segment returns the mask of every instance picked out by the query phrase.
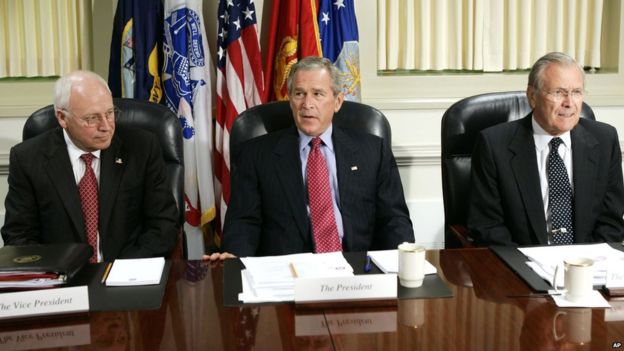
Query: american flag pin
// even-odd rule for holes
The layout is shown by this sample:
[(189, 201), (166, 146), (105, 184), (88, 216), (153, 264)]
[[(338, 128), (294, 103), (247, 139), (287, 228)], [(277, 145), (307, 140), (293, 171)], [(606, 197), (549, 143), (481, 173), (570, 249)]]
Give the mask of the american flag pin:
[(115, 163), (120, 164), (124, 163), (123, 162), (121, 158), (116, 158), (115, 161)]
[(358, 167), (356, 166), (351, 166), (351, 171), (357, 171), (358, 169)]

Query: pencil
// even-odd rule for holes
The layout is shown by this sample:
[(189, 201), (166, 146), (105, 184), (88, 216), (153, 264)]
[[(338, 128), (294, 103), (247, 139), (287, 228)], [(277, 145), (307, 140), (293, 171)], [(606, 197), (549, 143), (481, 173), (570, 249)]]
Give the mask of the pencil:
[(298, 276), (298, 275), (294, 266), (292, 263), (289, 263), (289, 265), (291, 272), (293, 276), (293, 277), (297, 278)]
[(101, 282), (103, 284), (105, 283), (107, 279), (113, 264), (112, 262), (109, 262), (102, 277)]

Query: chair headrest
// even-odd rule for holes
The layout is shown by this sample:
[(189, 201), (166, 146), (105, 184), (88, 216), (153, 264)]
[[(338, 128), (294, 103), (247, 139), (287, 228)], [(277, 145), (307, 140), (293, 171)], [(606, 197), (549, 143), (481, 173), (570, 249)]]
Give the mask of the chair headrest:
[[(288, 101), (278, 101), (255, 106), (246, 110), (237, 117), (232, 126), (230, 133), (230, 147), (231, 155), (235, 155), (240, 145), (246, 141), (256, 137), (292, 126), (294, 122), (291, 109)], [(388, 121), (381, 111), (373, 107), (368, 105), (350, 101), (344, 101), (341, 108), (334, 116), (333, 121), (334, 125), (346, 128), (354, 129), (381, 137), (391, 145), (391, 129)]]
[[(531, 110), (525, 91), (511, 91), (509, 92), (500, 92), (477, 95), (465, 98), (455, 103), (447, 109), (442, 118), (442, 140), (446, 140), (442, 148), (442, 156), (457, 154), (470, 154), (479, 132), (484, 129), (494, 125), (522, 118), (529, 114)], [(581, 118), (595, 119), (592, 108), (583, 102)]]

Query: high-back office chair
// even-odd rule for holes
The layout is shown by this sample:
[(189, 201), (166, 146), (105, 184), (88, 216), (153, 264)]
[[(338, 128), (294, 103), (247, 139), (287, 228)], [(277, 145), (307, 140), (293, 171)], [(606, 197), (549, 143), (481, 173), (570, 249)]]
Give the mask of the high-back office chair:
[[(442, 154), (441, 156), (443, 195), (445, 216), (445, 243), (447, 248), (452, 247), (471, 246), (471, 241), (466, 226), (469, 203), (469, 197), (471, 166), (471, 155), (479, 132), (485, 128), (524, 117), (531, 111), (525, 91), (513, 91), (484, 94), (468, 97), (457, 102), (447, 109), (442, 118), (441, 133)], [(581, 118), (595, 119), (593, 111), (587, 104), (583, 103)]]
[[(235, 160), (242, 143), (253, 138), (292, 126), (294, 122), (293, 116), (288, 101), (279, 101), (255, 106), (243, 112), (235, 119), (230, 132), (230, 143), (231, 159)], [(334, 115), (333, 124), (344, 128), (354, 129), (378, 136), (382, 138), (391, 146), (391, 129), (388, 121), (381, 111), (368, 105), (349, 101), (344, 101), (340, 110)]]
[[(116, 125), (126, 125), (147, 130), (155, 134), (159, 140), (166, 166), (166, 172), (169, 184), (178, 208), (179, 214), (178, 223), (183, 226), (185, 210), (183, 194), (184, 188), (184, 173), (182, 139), (181, 130), (177, 116), (165, 106), (141, 100), (118, 98), (113, 98), (114, 104), (122, 111), (116, 118)], [(26, 140), (58, 126), (53, 105), (48, 105), (34, 112), (27, 120), (23, 129), (23, 140)], [(186, 256), (186, 247), (183, 239), (177, 243), (182, 246), (183, 254), (177, 247), (172, 256), (181, 255)]]

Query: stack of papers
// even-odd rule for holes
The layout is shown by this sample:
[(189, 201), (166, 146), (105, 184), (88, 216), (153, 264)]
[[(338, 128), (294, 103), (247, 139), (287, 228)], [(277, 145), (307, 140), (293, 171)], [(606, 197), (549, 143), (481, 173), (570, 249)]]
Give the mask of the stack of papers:
[[(522, 253), (529, 258), (527, 265), (533, 269), (537, 274), (548, 282), (552, 284), (554, 273), (557, 265), (562, 265), (566, 258), (580, 257), (594, 260), (594, 285), (605, 285), (608, 266), (624, 265), (624, 252), (615, 249), (605, 243), (602, 244), (548, 246), (524, 248), (518, 248)], [(564, 272), (560, 269), (556, 283), (558, 287), (564, 287)]]
[(25, 289), (46, 288), (53, 287), (65, 284), (67, 279), (65, 275), (51, 272), (51, 273), (31, 271), (5, 271), (0, 273), (0, 289)]
[(278, 256), (256, 257), (245, 257), (241, 259), (247, 269), (241, 270), (242, 286), (242, 291), (239, 295), (239, 300), (245, 303), (271, 302), (280, 301), (294, 301), (294, 294), (295, 278), (313, 278), (336, 277), (353, 276), (353, 269), (340, 252), (318, 254), (308, 253)]
[[(390, 273), (394, 273), (398, 274), (398, 269), (399, 261), (397, 248), (392, 250), (369, 251), (368, 254), (375, 265), (382, 271), (387, 274)], [(437, 269), (432, 264), (425, 260), (425, 275), (437, 273)]]
[(114, 262), (106, 281), (106, 286), (128, 286), (151, 285), (156, 285), (160, 283), (165, 263), (165, 259), (162, 257), (156, 257), (154, 258), (128, 259), (116, 259)]

